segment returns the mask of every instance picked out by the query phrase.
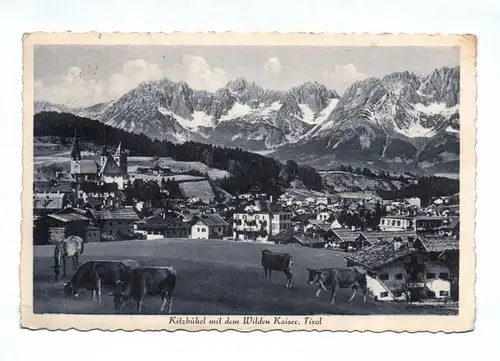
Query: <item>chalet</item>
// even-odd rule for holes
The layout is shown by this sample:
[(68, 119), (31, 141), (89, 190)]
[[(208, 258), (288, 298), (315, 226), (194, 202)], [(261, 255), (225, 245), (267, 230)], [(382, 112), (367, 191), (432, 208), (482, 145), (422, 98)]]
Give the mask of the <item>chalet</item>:
[(346, 255), (347, 266), (360, 266), (368, 270), (368, 288), (376, 300), (385, 301), (398, 300), (417, 301), (428, 298), (447, 299), (451, 297), (455, 300), (458, 296), (457, 288), (458, 284), (458, 239), (426, 239), (418, 237), (412, 242), (398, 242), (382, 241), (371, 247)]
[(136, 229), (140, 231), (145, 231), (149, 235), (163, 235), (167, 233), (168, 226), (174, 221), (177, 217), (167, 215), (163, 214), (164, 215), (154, 215), (146, 218), (142, 220), (136, 222)]
[(134, 230), (134, 222), (139, 220), (137, 213), (130, 207), (124, 207), (126, 208), (97, 210), (91, 209), (87, 210), (86, 216), (92, 220), (92, 225), (99, 227), (102, 235), (104, 234), (119, 237), (133, 234)]
[(324, 240), (312, 238), (297, 234), (292, 228), (283, 231), (271, 237), (269, 241), (279, 244), (295, 244), (307, 247), (320, 248), (324, 247)]
[(438, 216), (416, 216), (414, 218), (415, 224), (415, 228), (418, 233), (435, 234), (439, 233), (441, 226), (443, 225), (444, 217)]
[(41, 193), (34, 193), (33, 198), (33, 213), (36, 215), (41, 215), (53, 213), (57, 212), (61, 210), (67, 206), (71, 204), (71, 200), (67, 194), (58, 192), (54, 193), (50, 192), (45, 192)]
[(362, 232), (344, 228), (340, 229), (331, 229), (324, 236), (328, 242), (339, 247), (347, 252), (349, 251), (358, 250), (362, 249), (371, 245), (363, 234)]
[(87, 228), (89, 227), (91, 219), (82, 214), (82, 211), (70, 208), (66, 208), (58, 212), (48, 215), (46, 224), (48, 227), (48, 243), (54, 244), (59, 240), (72, 235), (80, 237), (86, 241), (93, 241), (92, 234), (87, 235)]
[(191, 228), (191, 238), (198, 239), (218, 239), (223, 237), (227, 229), (228, 223), (217, 214), (203, 214), (195, 217), (193, 224)]
[(191, 223), (185, 221), (183, 217), (179, 216), (172, 221), (167, 227), (164, 236), (167, 238), (189, 238), (191, 234), (191, 230), (192, 226)]

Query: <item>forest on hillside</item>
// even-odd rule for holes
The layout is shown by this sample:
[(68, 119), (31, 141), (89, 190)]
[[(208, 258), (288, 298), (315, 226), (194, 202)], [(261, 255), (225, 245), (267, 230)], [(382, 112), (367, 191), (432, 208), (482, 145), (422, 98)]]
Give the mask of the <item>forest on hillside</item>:
[(105, 143), (110, 146), (116, 146), (120, 141), (123, 148), (128, 150), (131, 156), (169, 157), (181, 161), (193, 161), (202, 162), (211, 167), (228, 171), (232, 176), (219, 181), (220, 187), (231, 194), (255, 191), (277, 196), (283, 193), (291, 181), (296, 179), (302, 181), (307, 188), (314, 190), (321, 191), (323, 186), (321, 176), (310, 166), (299, 165), (293, 161), (288, 161), (285, 165), (276, 160), (237, 148), (229, 148), (189, 141), (181, 144), (176, 144), (167, 141), (153, 140), (145, 135), (127, 132), (104, 124), (95, 120), (76, 116), (71, 114), (52, 112), (42, 112), (34, 116), (34, 136), (53, 136), (71, 138), (77, 132), (79, 138), (97, 144)]

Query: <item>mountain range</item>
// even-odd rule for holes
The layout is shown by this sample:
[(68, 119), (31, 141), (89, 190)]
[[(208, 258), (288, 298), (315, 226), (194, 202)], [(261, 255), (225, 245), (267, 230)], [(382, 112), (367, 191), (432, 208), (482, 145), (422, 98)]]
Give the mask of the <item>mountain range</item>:
[(268, 90), (243, 78), (237, 78), (213, 93), (190, 88), (186, 82), (174, 82), (166, 78), (141, 84), (115, 101), (97, 104), (86, 108), (72, 108), (46, 102), (35, 102), (35, 113), (46, 111), (60, 111), (98, 120), (114, 127), (174, 142), (194, 141), (242, 148), (262, 153), (282, 160), (291, 159), (321, 168), (330, 168), (340, 163), (361, 163), (376, 168), (417, 170), (430, 173), (447, 172), (458, 172), (459, 156), (459, 117), (460, 75), (459, 67), (451, 68), (443, 67), (423, 77), (409, 72), (391, 73), (382, 78), (371, 78), (354, 83), (340, 96), (336, 91), (316, 82), (308, 82), (285, 91)]

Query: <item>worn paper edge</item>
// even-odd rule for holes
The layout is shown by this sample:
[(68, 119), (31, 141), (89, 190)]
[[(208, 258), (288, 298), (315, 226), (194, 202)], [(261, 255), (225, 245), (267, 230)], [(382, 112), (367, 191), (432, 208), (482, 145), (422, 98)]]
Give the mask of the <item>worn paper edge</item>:
[[(238, 331), (242, 332), (261, 331), (321, 331), (422, 332), (466, 332), (474, 329), (475, 315), (475, 274), (476, 256), (475, 252), (476, 174), (476, 57), (477, 37), (471, 34), (380, 34), (358, 33), (354, 34), (304, 33), (243, 33), (223, 32), (187, 33), (183, 32), (165, 33), (102, 33), (98, 32), (74, 33), (69, 31), (58, 33), (35, 32), (23, 34), (23, 181), (22, 202), (20, 283), (21, 297), (20, 311), (21, 315), (21, 327), (36, 330), (40, 329), (53, 330), (154, 331)], [(357, 316), (322, 315), (324, 321), (322, 327), (306, 326), (242, 325), (241, 320), (244, 316), (229, 316), (233, 319), (240, 319), (240, 326), (208, 325), (168, 325), (168, 316), (140, 315), (129, 316), (121, 315), (91, 315), (33, 314), (33, 265), (32, 222), (33, 150), (33, 54), (35, 46), (44, 44), (93, 45), (170, 45), (275, 46), (460, 46), (460, 236), (460, 247), (459, 314), (455, 316), (397, 315)], [(302, 321), (303, 316), (286, 317)], [(220, 316), (206, 316), (208, 321)], [(272, 321), (275, 316), (262, 316)]]

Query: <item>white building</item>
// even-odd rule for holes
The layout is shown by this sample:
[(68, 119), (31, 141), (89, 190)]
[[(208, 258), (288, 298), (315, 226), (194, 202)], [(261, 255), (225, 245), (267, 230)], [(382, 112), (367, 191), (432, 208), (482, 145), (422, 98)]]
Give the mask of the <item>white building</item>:
[(195, 222), (191, 228), (191, 238), (196, 239), (220, 239), (223, 237), (228, 225), (226, 221), (217, 214), (204, 214), (195, 216)]
[(255, 205), (241, 210), (237, 210), (233, 215), (233, 238), (236, 240), (268, 240), (269, 235), (275, 235), (292, 227), (291, 219), (293, 214), (279, 204), (273, 203), (267, 203), (263, 205), (260, 202)]
[(454, 285), (452, 282), (451, 265), (454, 260), (458, 259), (458, 239), (426, 239), (418, 238), (411, 244), (406, 244), (399, 242), (383, 241), (371, 247), (346, 255), (347, 266), (360, 265), (368, 271), (367, 286), (372, 295), (379, 301), (408, 300), (416, 301), (424, 299), (439, 299), (452, 297), (452, 293), (458, 284), (458, 276)]
[(415, 228), (415, 221), (413, 217), (398, 216), (398, 215), (391, 216), (387, 215), (389, 216), (382, 217), (379, 224), (380, 231), (403, 231), (413, 229)]
[(320, 221), (326, 222), (331, 216), (331, 214), (330, 212), (322, 211), (323, 212), (319, 212), (316, 216), (316, 218), (319, 222)]
[(422, 207), (421, 206), (421, 199), (417, 197), (414, 197), (406, 199), (406, 201), (409, 205), (414, 206), (418, 208)]

